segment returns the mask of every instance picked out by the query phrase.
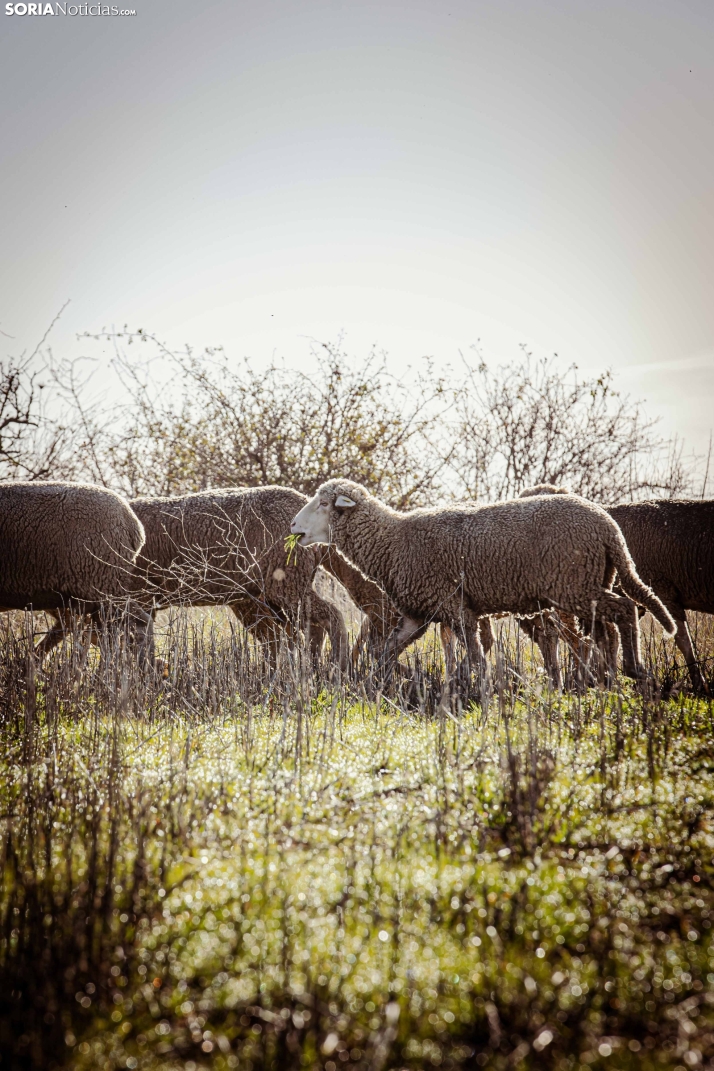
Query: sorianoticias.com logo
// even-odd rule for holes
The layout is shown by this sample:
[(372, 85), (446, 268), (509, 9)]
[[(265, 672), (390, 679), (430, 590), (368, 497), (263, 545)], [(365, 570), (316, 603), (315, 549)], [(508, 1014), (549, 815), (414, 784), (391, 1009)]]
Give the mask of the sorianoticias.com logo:
[(135, 16), (137, 11), (133, 9), (122, 9), (117, 6), (98, 3), (70, 4), (59, 2), (49, 3), (19, 2), (21, 3), (5, 3), (5, 15), (24, 16)]

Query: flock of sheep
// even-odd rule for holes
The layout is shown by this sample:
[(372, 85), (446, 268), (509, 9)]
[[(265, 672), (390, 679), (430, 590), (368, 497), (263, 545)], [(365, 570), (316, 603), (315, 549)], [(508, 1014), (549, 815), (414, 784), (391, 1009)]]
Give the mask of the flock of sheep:
[(549, 484), (525, 490), (519, 499), (487, 505), (444, 506), (399, 513), (350, 480), (334, 479), (323, 484), (312, 499), (284, 487), (218, 489), (175, 497), (146, 497), (130, 500), (96, 486), (57, 482), (0, 484), (0, 610), (47, 611), (56, 622), (36, 647), (43, 656), (78, 623), (96, 637), (105, 626), (120, 625), (142, 658), (153, 662), (153, 620), (157, 610), (172, 605), (227, 605), (274, 659), (281, 638), (307, 634), (315, 654), (329, 635), (332, 658), (345, 670), (350, 662), (346, 627), (340, 610), (313, 587), (320, 568), (336, 576), (365, 617), (350, 658), (369, 650), (386, 676), (393, 671), (400, 652), (424, 633), (431, 622), (440, 623), (447, 664), (453, 670), (458, 644), (466, 651), (462, 665), (479, 673), (492, 638), (490, 619), (511, 613), (539, 646), (553, 686), (561, 686), (557, 642), (563, 638), (580, 654), (588, 636), (614, 672), (620, 650), (625, 674), (642, 678), (638, 617), (649, 610), (682, 651), (696, 692), (707, 688), (687, 627), (686, 610), (714, 613), (714, 501), (663, 500), (603, 507)]

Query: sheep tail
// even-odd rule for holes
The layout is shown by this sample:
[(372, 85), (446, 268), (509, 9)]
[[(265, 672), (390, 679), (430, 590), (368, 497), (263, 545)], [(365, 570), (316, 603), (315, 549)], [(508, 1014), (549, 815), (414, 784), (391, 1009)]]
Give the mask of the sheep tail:
[(619, 581), (622, 588), (632, 600), (646, 608), (660, 623), (666, 635), (671, 637), (676, 631), (676, 625), (670, 613), (658, 597), (641, 579), (637, 574), (635, 565), (622, 535), (618, 529), (615, 537), (612, 541), (609, 548), (613, 563), (617, 569)]

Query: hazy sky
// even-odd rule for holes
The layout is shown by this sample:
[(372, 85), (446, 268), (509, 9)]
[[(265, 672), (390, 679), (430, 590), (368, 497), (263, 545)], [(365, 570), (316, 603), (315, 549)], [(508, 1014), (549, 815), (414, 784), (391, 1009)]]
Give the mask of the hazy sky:
[(711, 0), (376, 0), (123, 0), (136, 17), (0, 16), (0, 249), (0, 324), (7, 353), (35, 343), (64, 301), (72, 300), (53, 336), (57, 353), (86, 352), (73, 333), (126, 323), (154, 331), (172, 343), (223, 344), (232, 355), (267, 360), (274, 351), (298, 360), (306, 351), (305, 337), (332, 338), (344, 329), (347, 347), (361, 353), (374, 341), (390, 351), (396, 369), (425, 352), (445, 362), (481, 337), (486, 357), (509, 359), (522, 340), (591, 371), (612, 366), (622, 388), (649, 400), (648, 408), (701, 449), (714, 421), (714, 5)]

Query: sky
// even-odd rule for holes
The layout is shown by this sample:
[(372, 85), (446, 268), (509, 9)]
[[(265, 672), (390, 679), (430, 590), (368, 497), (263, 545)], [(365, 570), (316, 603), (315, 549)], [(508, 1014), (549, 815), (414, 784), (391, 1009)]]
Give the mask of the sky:
[(101, 383), (105, 357), (76, 334), (124, 324), (153, 332), (172, 345), (224, 346), (231, 359), (309, 361), (309, 339), (343, 341), (358, 356), (376, 344), (397, 373), (424, 354), (451, 364), (479, 340), (483, 355), (495, 365), (517, 359), (521, 343), (589, 373), (611, 368), (621, 390), (646, 401), (647, 411), (662, 418), (661, 430), (705, 451), (714, 421), (714, 6), (709, 0), (201, 0), (123, 0), (136, 16), (7, 15), (3, 0), (0, 25), (0, 322), (2, 352), (32, 350), (64, 303), (70, 301), (49, 337), (57, 356), (97, 355)]

